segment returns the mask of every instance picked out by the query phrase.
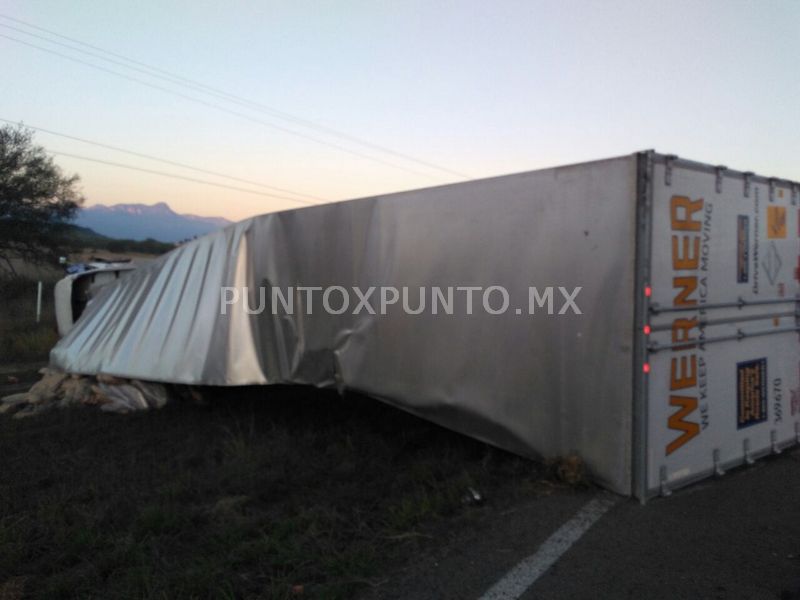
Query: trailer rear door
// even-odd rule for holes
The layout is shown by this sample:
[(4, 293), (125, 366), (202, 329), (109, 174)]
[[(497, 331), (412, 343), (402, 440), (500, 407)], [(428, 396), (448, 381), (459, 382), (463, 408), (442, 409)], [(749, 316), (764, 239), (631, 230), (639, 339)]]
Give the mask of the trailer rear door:
[(691, 162), (655, 155), (650, 182), (651, 199), (649, 296), (646, 305), (645, 401), (646, 457), (648, 495), (668, 490), (781, 449), (800, 440), (800, 342), (798, 312), (800, 293), (800, 217), (798, 184), (766, 179)]

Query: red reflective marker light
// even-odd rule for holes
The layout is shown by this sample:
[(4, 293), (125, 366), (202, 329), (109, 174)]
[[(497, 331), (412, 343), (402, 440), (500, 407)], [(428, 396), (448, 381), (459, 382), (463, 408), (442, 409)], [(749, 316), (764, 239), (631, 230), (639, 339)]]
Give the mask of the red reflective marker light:
[(649, 325), (645, 325), (643, 329), (644, 334), (646, 335), (650, 335), (651, 331), (651, 327)]
[(643, 372), (646, 374), (650, 372), (650, 367), (649, 363), (644, 363), (643, 368)]
[(645, 296), (649, 298), (652, 294), (652, 289), (650, 286), (646, 286), (645, 289)]

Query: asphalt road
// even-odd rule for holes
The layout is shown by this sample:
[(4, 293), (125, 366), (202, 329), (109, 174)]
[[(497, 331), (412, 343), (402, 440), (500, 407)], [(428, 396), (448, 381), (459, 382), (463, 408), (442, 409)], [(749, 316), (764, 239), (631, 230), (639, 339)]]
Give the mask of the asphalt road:
[(796, 450), (729, 473), (721, 479), (704, 482), (675, 493), (671, 497), (656, 500), (643, 507), (631, 501), (619, 504), (602, 518), (546, 573), (521, 597), (525, 600), (576, 598), (634, 598), (661, 599), (694, 598), (754, 599), (800, 598), (800, 451)]
[[(720, 479), (701, 482), (643, 506), (631, 499), (620, 499), (520, 596), (523, 600), (636, 598), (641, 599), (800, 599), (800, 450), (795, 450), (731, 471)], [(480, 598), (520, 561), (537, 553), (549, 537), (603, 491), (557, 490), (506, 512), (487, 513), (463, 524), (463, 528), (433, 553), (420, 556), (414, 565), (394, 575), (368, 598), (432, 600)]]

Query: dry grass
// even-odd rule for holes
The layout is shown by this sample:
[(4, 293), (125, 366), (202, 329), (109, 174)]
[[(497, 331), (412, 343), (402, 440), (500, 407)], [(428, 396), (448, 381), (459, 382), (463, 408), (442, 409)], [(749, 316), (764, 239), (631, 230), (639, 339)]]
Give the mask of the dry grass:
[[(545, 468), (368, 399), (297, 387), (236, 389), (212, 398), (208, 405), (173, 404), (158, 412), (120, 416), (103, 414), (88, 408), (57, 411), (26, 420), (0, 419), (0, 581), (26, 576), (26, 598), (294, 598), (351, 598), (378, 583), (388, 565), (402, 564), (435, 542), (443, 521), (474, 511), (491, 510), (532, 493)], [(472, 487), (487, 500), (479, 505), (465, 500)]]
[(0, 364), (39, 361), (46, 361), (50, 350), (58, 339), (56, 326), (53, 293), (54, 280), (50, 279), (43, 283), (41, 322), (36, 323), (37, 280), (24, 278), (0, 279)]

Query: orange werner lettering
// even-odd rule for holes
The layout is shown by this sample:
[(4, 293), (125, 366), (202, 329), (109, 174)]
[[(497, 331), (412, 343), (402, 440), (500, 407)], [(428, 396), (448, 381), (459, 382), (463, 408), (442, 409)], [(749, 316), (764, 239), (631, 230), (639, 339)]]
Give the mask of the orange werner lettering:
[(697, 364), (695, 355), (690, 356), (672, 357), (671, 364), (670, 390), (675, 390), (695, 387), (697, 383)]
[(675, 307), (687, 306), (694, 306), (697, 304), (697, 300), (689, 297), (697, 289), (698, 283), (698, 279), (696, 275), (691, 277), (677, 277), (673, 278), (673, 288), (677, 289), (678, 291), (673, 303)]
[[(673, 320), (671, 329), (674, 354), (670, 361), (670, 391), (682, 390), (685, 395), (669, 395), (669, 406), (675, 410), (668, 416), (667, 427), (680, 434), (666, 445), (666, 454), (670, 455), (683, 446), (700, 433), (700, 424), (690, 419), (698, 407), (697, 394), (691, 395), (698, 385), (696, 343), (691, 331), (699, 326), (698, 319), (677, 315)], [(670, 205), (672, 277), (673, 289), (673, 308), (693, 307), (697, 305), (696, 293), (698, 289), (701, 241), (699, 233), (702, 228), (701, 217), (704, 205), (704, 198), (693, 200), (685, 196), (676, 195), (671, 198)]]
[(668, 417), (668, 426), (672, 429), (677, 430), (682, 432), (680, 436), (668, 444), (666, 450), (666, 454), (669, 455), (700, 433), (700, 427), (698, 423), (686, 420), (687, 417), (696, 410), (698, 406), (698, 402), (696, 397), (682, 396), (670, 396), (670, 405), (679, 409)]
[(689, 198), (681, 196), (673, 196), (671, 200), (671, 229), (674, 231), (700, 231), (702, 226), (702, 222), (693, 218), (694, 213), (702, 211), (704, 203), (703, 198), (692, 202)]
[[(699, 268), (701, 240), (699, 236), (692, 236), (685, 235), (681, 236), (672, 236), (672, 248), (673, 270), (695, 270)], [(679, 249), (679, 241), (682, 242), (682, 253)]]
[[(698, 327), (700, 321), (696, 318), (688, 319), (680, 318), (674, 320), (672, 326), (672, 343), (688, 342), (692, 342), (696, 339), (691, 336), (691, 330)], [(683, 346), (681, 349), (688, 348)]]

